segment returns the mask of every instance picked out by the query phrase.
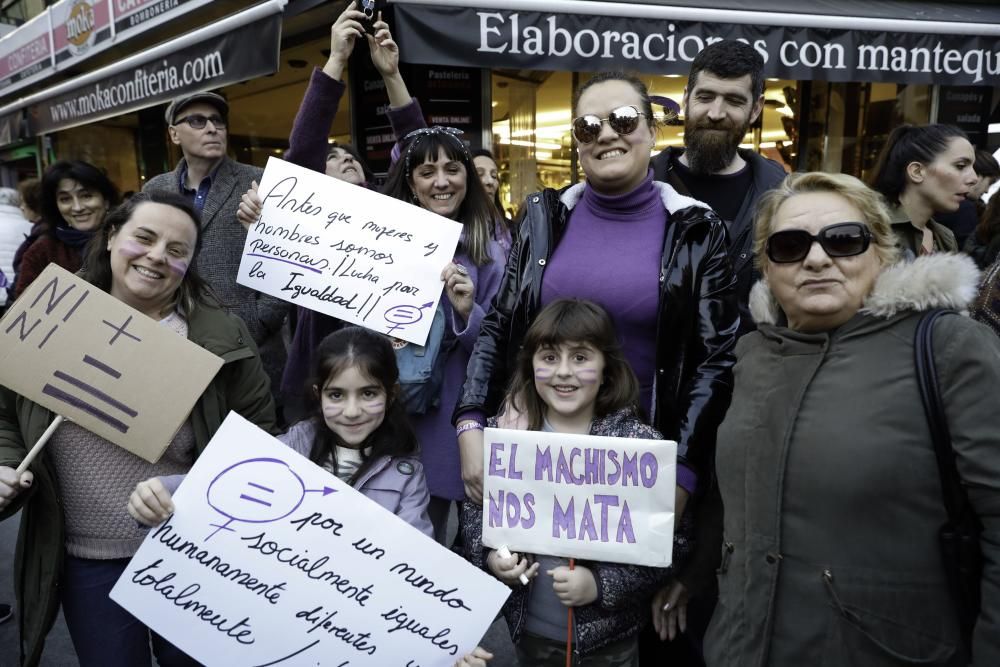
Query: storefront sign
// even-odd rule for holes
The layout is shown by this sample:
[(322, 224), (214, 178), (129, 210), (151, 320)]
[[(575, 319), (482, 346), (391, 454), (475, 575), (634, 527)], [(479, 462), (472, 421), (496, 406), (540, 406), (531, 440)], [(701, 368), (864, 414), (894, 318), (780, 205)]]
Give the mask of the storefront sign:
[(0, 40), (0, 94), (6, 94), (10, 89), (23, 86), (47, 76), (52, 66), (52, 43), (48, 13), (43, 13), (25, 24)]
[[(404, 667), (450, 667), (477, 645), (509, 593), (509, 588), (231, 411), (174, 496), (175, 513), (151, 531), (109, 596), (162, 636), (207, 667), (253, 666)], [(406, 460), (386, 463), (397, 467), (400, 480), (414, 472)]]
[(656, 74), (687, 74), (694, 58), (707, 45), (723, 39), (741, 39), (754, 47), (765, 60), (765, 77), (835, 81), (865, 81), (960, 85), (982, 85), (1000, 75), (1000, 38), (904, 32), (891, 33), (743, 24), (729, 24), (498, 9), (482, 9), (400, 4), (396, 6), (395, 31), (403, 57), (414, 63), (573, 71), (636, 70)]
[(954, 86), (941, 86), (937, 122), (956, 126), (964, 131), (973, 145), (983, 148), (988, 146), (988, 127), (990, 118), (993, 89), (988, 87)]
[(130, 37), (143, 31), (184, 14), (207, 4), (211, 0), (110, 0), (113, 13), (116, 38)]
[(484, 436), (483, 545), (495, 548), (507, 546), (511, 551), (660, 567), (668, 567), (672, 561), (676, 475), (676, 442), (487, 428)]
[(107, 47), (113, 39), (108, 0), (63, 0), (50, 7), (52, 22), (52, 35), (56, 53), (55, 58), (57, 65), (68, 60), (82, 60)]
[(181, 47), (165, 56), (150, 55), (133, 66), (32, 105), (28, 108), (32, 132), (39, 134), (93, 122), (170, 100), (183, 93), (215, 88), (275, 72), (278, 67), (281, 15), (274, 14), (233, 31)]

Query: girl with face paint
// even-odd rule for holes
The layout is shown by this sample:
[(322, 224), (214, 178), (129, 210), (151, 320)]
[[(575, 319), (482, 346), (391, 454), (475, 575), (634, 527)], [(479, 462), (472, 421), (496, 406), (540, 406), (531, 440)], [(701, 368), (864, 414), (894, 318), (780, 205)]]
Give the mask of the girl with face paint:
[[(654, 590), (666, 571), (661, 569), (592, 561), (585, 566), (568, 567), (566, 558), (513, 553), (505, 557), (481, 544), (482, 505), (466, 501), (462, 511), (462, 527), (466, 540), (466, 557), (477, 566), (483, 566), (514, 589), (503, 610), (511, 628), (520, 664), (558, 667), (566, 663), (567, 607), (586, 607), (586, 613), (573, 614), (575, 650), (594, 664), (638, 664), (638, 635), (646, 613), (645, 591)], [(624, 355), (610, 316), (602, 307), (588, 300), (558, 299), (543, 309), (527, 330), (507, 396), (529, 430), (632, 438), (661, 439), (662, 435), (641, 421), (638, 413), (639, 383)], [(604, 598), (635, 602), (610, 610)], [(674, 544), (675, 560), (683, 556), (681, 544)], [(522, 574), (530, 580), (526, 590), (519, 583)]]

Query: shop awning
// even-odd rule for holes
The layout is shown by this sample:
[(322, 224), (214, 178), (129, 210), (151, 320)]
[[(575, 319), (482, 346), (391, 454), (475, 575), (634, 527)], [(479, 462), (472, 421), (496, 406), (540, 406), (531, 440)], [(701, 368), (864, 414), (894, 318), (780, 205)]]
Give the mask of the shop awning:
[(626, 69), (658, 74), (686, 74), (694, 57), (707, 44), (722, 38), (748, 41), (765, 59), (765, 76), (777, 78), (992, 86), (1000, 72), (1000, 7), (984, 5), (852, 0), (815, 0), (807, 5), (799, 0), (758, 0), (752, 9), (733, 9), (733, 0), (627, 0), (456, 0), (446, 5), (439, 0), (406, 0), (396, 5), (396, 30), (403, 59), (417, 63), (524, 69), (592, 71)]
[[(22, 138), (90, 123), (166, 102), (184, 93), (215, 88), (276, 72), (278, 67), (283, 0), (269, 0), (117, 62), (24, 98), (0, 108), (0, 145)], [(19, 124), (19, 131), (12, 132), (7, 128)]]

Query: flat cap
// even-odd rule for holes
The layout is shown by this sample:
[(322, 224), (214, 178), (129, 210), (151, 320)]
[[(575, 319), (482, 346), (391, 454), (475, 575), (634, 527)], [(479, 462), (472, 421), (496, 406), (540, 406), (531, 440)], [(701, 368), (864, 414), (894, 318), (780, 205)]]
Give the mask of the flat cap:
[(229, 106), (226, 100), (221, 95), (210, 92), (200, 92), (186, 95), (174, 99), (168, 106), (165, 113), (165, 120), (168, 125), (173, 125), (178, 114), (186, 107), (194, 103), (201, 102), (206, 103), (216, 108), (224, 118), (228, 116)]

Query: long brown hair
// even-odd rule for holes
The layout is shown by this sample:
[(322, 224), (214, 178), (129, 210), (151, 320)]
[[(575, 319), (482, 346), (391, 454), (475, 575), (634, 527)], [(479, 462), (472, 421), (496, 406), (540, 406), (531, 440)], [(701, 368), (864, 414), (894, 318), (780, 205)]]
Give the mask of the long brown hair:
[(603, 307), (589, 300), (566, 298), (553, 301), (538, 314), (526, 333), (518, 355), (509, 390), (513, 408), (527, 415), (529, 430), (540, 430), (548, 408), (539, 396), (534, 384), (533, 356), (541, 348), (570, 343), (588, 343), (601, 352), (604, 358), (604, 376), (596, 400), (594, 417), (602, 417), (621, 409), (631, 407), (638, 410), (639, 384), (634, 372), (625, 357), (611, 317)]

